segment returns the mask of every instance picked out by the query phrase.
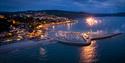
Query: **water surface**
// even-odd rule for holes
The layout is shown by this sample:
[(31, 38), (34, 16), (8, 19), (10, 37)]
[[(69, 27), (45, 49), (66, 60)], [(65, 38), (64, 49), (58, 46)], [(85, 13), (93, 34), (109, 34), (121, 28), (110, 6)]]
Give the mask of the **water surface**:
[[(91, 45), (87, 46), (77, 47), (79, 46), (72, 46), (64, 44), (59, 43), (56, 41), (36, 41), (26, 40), (19, 42), (15, 44), (12, 44), (0, 46), (0, 51), (2, 51), (0, 54), (0, 63), (125, 63), (125, 59), (124, 61), (125, 55), (125, 36), (124, 34), (119, 36), (107, 39), (95, 41), (93, 41)], [(101, 31), (114, 32), (125, 32), (125, 17), (96, 17), (96, 18), (101, 20), (102, 22), (103, 23), (93, 26), (93, 27), (89, 27), (85, 22), (85, 18), (76, 18), (77, 21), (78, 19), (78, 23), (73, 24), (61, 25), (56, 26), (52, 27), (50, 27), (50, 29), (55, 30), (78, 32), (86, 32), (90, 30), (90, 28), (93, 30), (91, 31), (97, 31), (97, 30)]]

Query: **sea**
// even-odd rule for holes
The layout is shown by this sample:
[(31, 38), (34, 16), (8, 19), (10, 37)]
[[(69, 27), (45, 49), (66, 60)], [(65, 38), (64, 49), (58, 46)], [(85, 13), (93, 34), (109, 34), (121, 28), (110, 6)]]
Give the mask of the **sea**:
[[(125, 63), (125, 33), (124, 35), (125, 29), (125, 17), (119, 16), (115, 16), (97, 17), (93, 17), (95, 16), (91, 17), (100, 22), (96, 22), (95, 24), (87, 23), (86, 20), (89, 17), (82, 17), (74, 18), (77, 22), (72, 24), (58, 25), (52, 26), (48, 29), (55, 31), (75, 32), (83, 33), (86, 32), (90, 32), (90, 30), (94, 32), (100, 31), (101, 32), (107, 32), (111, 33), (116, 32), (121, 32), (124, 34), (110, 38), (105, 39), (101, 40), (97, 40), (93, 41), (92, 42), (90, 45), (86, 46), (77, 46), (73, 45), (63, 44), (55, 40), (48, 40), (50, 39), (42, 40), (24, 40), (20, 41), (5, 45), (1, 45), (0, 48), (0, 63)], [(51, 34), (50, 35), (53, 34), (48, 31), (47, 32)], [(51, 38), (54, 38), (54, 36), (49, 37)], [(69, 37), (72, 38), (73, 36)], [(49, 34), (47, 35), (49, 36)]]

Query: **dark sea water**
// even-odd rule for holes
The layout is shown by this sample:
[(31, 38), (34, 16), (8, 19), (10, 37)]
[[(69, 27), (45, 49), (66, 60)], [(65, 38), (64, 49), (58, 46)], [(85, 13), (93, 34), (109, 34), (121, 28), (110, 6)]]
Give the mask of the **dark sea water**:
[[(35, 41), (28, 40), (12, 44), (0, 46), (0, 63), (125, 63), (125, 36), (124, 34), (122, 35), (111, 38), (100, 40), (94, 41), (88, 46), (73, 46), (59, 43), (56, 41), (49, 41), (51, 42), (43, 41)], [(101, 23), (92, 27), (91, 27), (93, 31), (97, 31), (97, 30), (101, 31), (114, 32), (125, 32), (125, 17), (95, 17), (103, 22), (101, 22)], [(85, 18), (76, 18), (77, 21), (78, 19), (78, 23), (65, 25), (59, 25), (54, 27), (54, 30), (68, 31), (77, 32), (86, 32), (90, 30), (88, 25), (86, 25), (85, 20)]]

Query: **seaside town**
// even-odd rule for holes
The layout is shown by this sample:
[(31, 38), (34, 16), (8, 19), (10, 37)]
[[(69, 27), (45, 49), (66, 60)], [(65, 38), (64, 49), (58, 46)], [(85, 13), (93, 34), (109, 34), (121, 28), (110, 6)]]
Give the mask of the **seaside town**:
[(58, 25), (64, 24), (71, 23), (75, 22), (75, 20), (63, 17), (59, 17), (54, 15), (50, 15), (43, 13), (35, 13), (33, 14), (29, 13), (31, 14), (27, 13), (17, 13), (19, 14), (4, 15), (0, 15), (0, 17), (1, 23), (0, 21), (1, 26), (0, 24), (1, 29), (2, 29), (4, 30), (0, 31), (0, 38), (1, 36), (0, 41), (2, 43), (4, 43), (17, 41), (25, 39), (31, 39), (36, 38), (41, 39), (45, 38), (47, 34), (46, 31), (49, 31), (48, 28), (53, 26)]

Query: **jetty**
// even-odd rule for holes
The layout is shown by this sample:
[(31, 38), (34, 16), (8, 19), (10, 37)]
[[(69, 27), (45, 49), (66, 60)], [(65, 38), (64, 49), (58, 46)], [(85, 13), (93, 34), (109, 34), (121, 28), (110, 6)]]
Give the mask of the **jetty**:
[(98, 40), (110, 38), (123, 34), (121, 33), (107, 33), (93, 32), (82, 32), (84, 33), (76, 32), (61, 32), (59, 33), (58, 34), (57, 41), (60, 43), (69, 45), (82, 46), (87, 46), (91, 44), (91, 41), (96, 40)]

